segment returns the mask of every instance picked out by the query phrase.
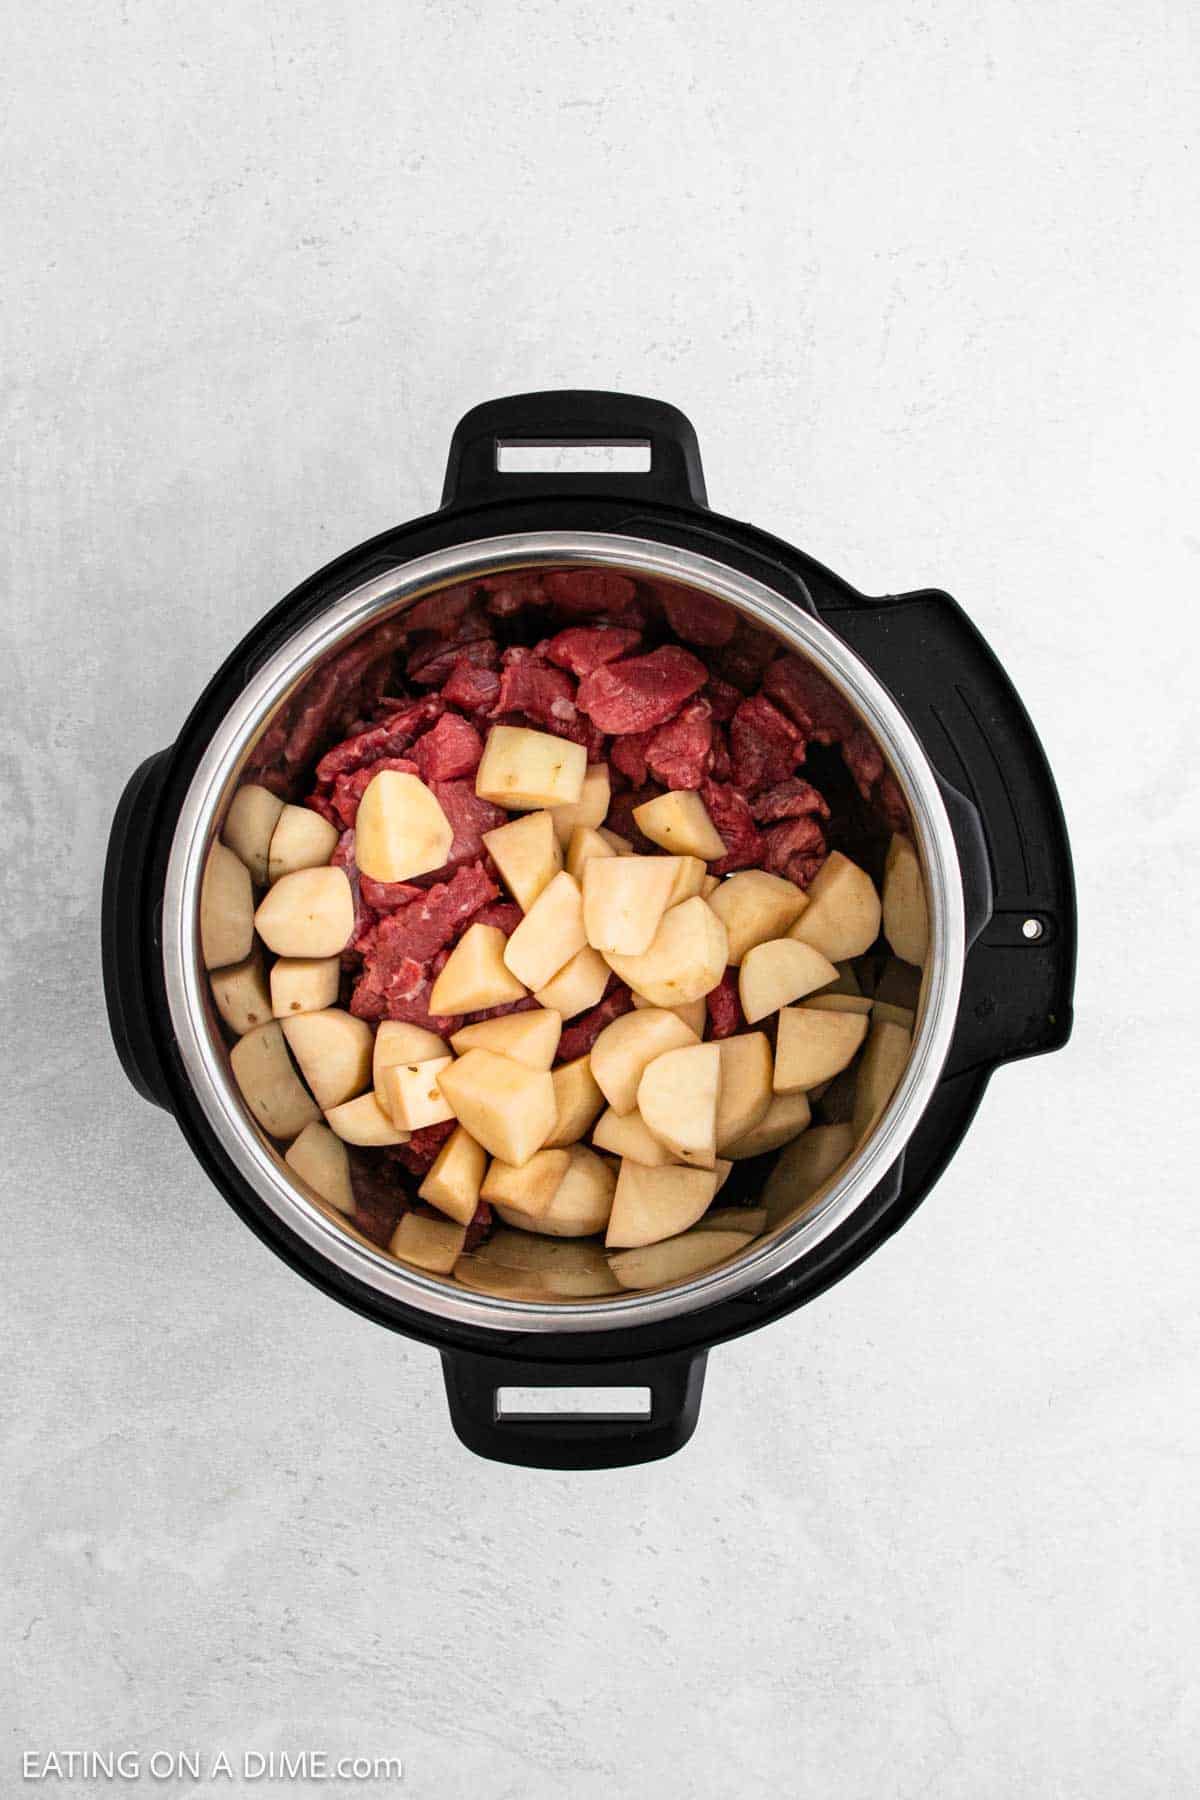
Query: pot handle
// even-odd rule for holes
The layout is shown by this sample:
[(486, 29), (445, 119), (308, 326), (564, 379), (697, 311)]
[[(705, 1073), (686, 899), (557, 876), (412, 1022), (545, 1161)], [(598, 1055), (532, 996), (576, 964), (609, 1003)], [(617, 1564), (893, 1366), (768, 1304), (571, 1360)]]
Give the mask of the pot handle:
[[(600, 495), (659, 501), (693, 510), (708, 505), (695, 429), (685, 415), (669, 404), (646, 397), (591, 390), (561, 390), (510, 396), (477, 405), (458, 422), (451, 440), (442, 499), (443, 508), (550, 495)], [(572, 449), (579, 454), (591, 446), (625, 450), (630, 466), (606, 471), (576, 468), (537, 468), (538, 452)]]
[(145, 886), (157, 804), (163, 784), (169, 752), (163, 750), (144, 761), (128, 781), (113, 818), (104, 871), (101, 907), (101, 947), (103, 982), (111, 1035), (119, 1061), (129, 1081), (144, 1099), (171, 1111), (169, 1093), (152, 1027), (146, 979), (147, 951), (155, 946), (148, 940), (158, 924), (146, 903)]
[[(672, 1455), (688, 1442), (696, 1426), (702, 1394), (707, 1352), (678, 1353), (648, 1362), (644, 1360), (619, 1363), (549, 1363), (445, 1349), (441, 1355), (451, 1422), (460, 1442), (480, 1457), (524, 1467), (569, 1470), (620, 1468)], [(553, 1408), (554, 1391), (570, 1389), (601, 1399), (599, 1409), (577, 1403)]]

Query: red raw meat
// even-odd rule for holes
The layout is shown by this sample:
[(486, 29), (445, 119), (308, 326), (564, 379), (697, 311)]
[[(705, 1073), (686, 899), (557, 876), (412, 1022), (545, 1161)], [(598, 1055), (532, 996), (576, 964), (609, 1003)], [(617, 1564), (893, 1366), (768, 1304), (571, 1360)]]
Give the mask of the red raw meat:
[(824, 862), (826, 855), (825, 837), (820, 824), (815, 816), (809, 815), (785, 820), (770, 827), (763, 835), (764, 864), (771, 872), (784, 875), (802, 888), (806, 888)]
[(710, 1039), (717, 1040), (732, 1036), (745, 1027), (746, 1022), (742, 1011), (738, 990), (738, 970), (734, 967), (728, 967), (719, 984), (705, 997), (710, 1029), (708, 1035)]
[(553, 717), (545, 721), (545, 729), (553, 735), (582, 745), (585, 749), (588, 764), (605, 760), (606, 735), (578, 713), (573, 719), (560, 719)]
[(613, 742), (610, 753), (610, 768), (614, 768), (637, 788), (643, 786), (648, 778), (647, 751), (655, 734), (652, 730), (618, 737)]
[(665, 646), (647, 655), (603, 666), (581, 681), (575, 702), (600, 730), (617, 735), (644, 731), (666, 723), (707, 680), (707, 669), (693, 654), (676, 646)]
[(438, 951), (452, 942), (462, 928), (486, 903), (497, 898), (499, 889), (478, 863), (457, 869), (450, 881), (420, 891), (420, 897), (380, 921), (368, 965), (378, 969), (381, 987), (397, 973), (404, 960), (426, 965)]
[(532, 606), (546, 605), (546, 594), (540, 574), (529, 571), (515, 571), (485, 578), (481, 584), (488, 596), (486, 603), (488, 612), (497, 617), (509, 617)]
[(359, 884), (363, 903), (377, 915), (392, 912), (423, 896), (424, 891), (420, 886), (402, 881), (387, 883), (365, 876), (359, 873)]
[(338, 777), (375, 763), (384, 758), (400, 756), (416, 737), (439, 719), (446, 708), (440, 696), (433, 695), (417, 700), (397, 703), (387, 717), (337, 744), (318, 763), (316, 773), (318, 788), (330, 789)]
[(718, 724), (714, 723), (710, 773), (714, 781), (727, 782), (732, 779), (732, 764), (725, 730)]
[(599, 1034), (606, 1026), (632, 1009), (634, 997), (628, 987), (618, 983), (613, 985), (597, 1005), (574, 1020), (565, 1028), (560, 1039), (556, 1060), (560, 1063), (572, 1061), (590, 1052)]
[(473, 713), (485, 712), (492, 707), (499, 692), (500, 677), (493, 668), (474, 664), (468, 657), (459, 652), (452, 670), (441, 691), (442, 697), (447, 703)]
[(707, 647), (725, 646), (735, 634), (739, 621), (738, 611), (726, 602), (693, 589), (684, 589), (665, 583), (656, 588), (668, 622), (675, 634), (686, 642)]
[(483, 853), (483, 833), (496, 829), (507, 821), (507, 814), (500, 808), (476, 795), (473, 780), (435, 781), (429, 783), (453, 830), (454, 836), (444, 869), (452, 869), (465, 862), (472, 862)]
[(794, 776), (754, 797), (750, 804), (754, 819), (761, 824), (814, 814), (824, 818), (829, 818), (829, 806), (819, 791), (809, 782)]
[(335, 822), (344, 829), (354, 828), (359, 805), (367, 788), (378, 773), (389, 771), (417, 774), (417, 766), (413, 761), (395, 757), (384, 757), (347, 774), (338, 776), (334, 784), (330, 803)]
[(282, 796), (291, 797), (296, 779), (306, 771), (322, 743), (342, 737), (354, 720), (370, 713), (388, 683), (394, 650), (403, 637), (403, 624), (389, 620), (320, 667), (282, 708), (256, 747), (246, 771), (246, 779), (261, 783)]
[(734, 787), (707, 779), (701, 785), (701, 796), (712, 820), (726, 847), (725, 857), (710, 863), (710, 872), (721, 875), (737, 869), (761, 865), (761, 840), (746, 800)]
[(519, 1012), (538, 1009), (539, 1003), (532, 994), (520, 999), (464, 1015), (460, 1023), (473, 1024)]
[(857, 728), (857, 721), (852, 709), (815, 666), (791, 654), (776, 659), (766, 670), (762, 685), (763, 693), (772, 700), (811, 738), (823, 744), (829, 744), (851, 737)]
[(506, 937), (510, 935), (521, 921), (524, 915), (521, 909), (516, 903), (501, 899), (487, 903), (470, 921), (471, 925), (478, 924), (494, 927), (503, 931)]
[[(639, 784), (634, 788), (614, 793), (611, 799), (605, 827), (630, 840), (639, 853), (656, 854), (659, 847), (652, 844), (644, 837), (633, 816), (635, 808), (647, 801), (658, 796), (661, 791), (657, 786)], [(612, 755), (614, 764), (618, 747), (623, 741), (619, 739), (614, 743)]]
[(885, 770), (872, 798), (872, 803), (885, 827), (892, 832), (909, 832), (911, 828), (911, 818), (908, 807), (898, 786), (890, 771)]
[(460, 621), (471, 611), (481, 592), (481, 584), (474, 582), (467, 582), (442, 589), (418, 601), (403, 614), (400, 621), (408, 633), (433, 632), (444, 639), (455, 634)]
[(869, 801), (874, 786), (883, 776), (885, 766), (882, 755), (874, 740), (863, 727), (857, 727), (842, 743), (842, 757), (862, 797)]
[(652, 775), (670, 789), (697, 789), (709, 768), (713, 739), (711, 709), (707, 700), (699, 698), (685, 707), (676, 718), (654, 732), (644, 754)]
[(468, 1224), (463, 1249), (464, 1254), (472, 1251), (489, 1236), (493, 1221), (492, 1209), (488, 1201), (480, 1200), (475, 1213)]
[(563, 670), (554, 667), (531, 649), (516, 647), (504, 651), (498, 697), (492, 709), (492, 717), (518, 712), (537, 725), (573, 724), (576, 720), (575, 683)]
[(736, 786), (748, 794), (786, 779), (805, 755), (806, 740), (799, 728), (761, 694), (742, 700), (729, 726), (733, 779)]
[(631, 579), (619, 573), (605, 570), (573, 569), (553, 572), (546, 576), (545, 591), (561, 612), (576, 616), (585, 616), (606, 613), (618, 614), (632, 604), (636, 596), (636, 587)]
[(539, 647), (550, 661), (578, 678), (590, 674), (597, 668), (616, 660), (636, 648), (642, 635), (636, 630), (602, 626), (568, 628), (558, 633)]
[(711, 705), (714, 719), (719, 723), (727, 723), (733, 716), (743, 699), (743, 695), (739, 689), (715, 676), (711, 676), (706, 685), (704, 692)]
[(457, 1121), (452, 1119), (420, 1128), (412, 1133), (408, 1143), (393, 1147), (391, 1154), (413, 1174), (422, 1178), (428, 1173), (441, 1149), (456, 1128)]
[(763, 671), (777, 651), (777, 641), (771, 634), (741, 620), (732, 641), (712, 657), (715, 673), (745, 693), (755, 693), (760, 688)]
[(407, 1197), (396, 1171), (388, 1159), (375, 1153), (352, 1149), (349, 1154), (351, 1182), (355, 1206), (353, 1227), (373, 1243), (386, 1247), (400, 1219), (409, 1208)]
[(473, 775), (482, 756), (483, 742), (475, 728), (458, 714), (446, 713), (431, 730), (418, 739), (412, 748), (412, 758), (421, 777), (428, 782), (451, 779)]
[(406, 671), (411, 681), (420, 686), (438, 687), (446, 680), (460, 661), (465, 661), (473, 667), (495, 669), (500, 657), (499, 645), (489, 636), (479, 635), (473, 638), (455, 637), (451, 643), (432, 641), (410, 651)]

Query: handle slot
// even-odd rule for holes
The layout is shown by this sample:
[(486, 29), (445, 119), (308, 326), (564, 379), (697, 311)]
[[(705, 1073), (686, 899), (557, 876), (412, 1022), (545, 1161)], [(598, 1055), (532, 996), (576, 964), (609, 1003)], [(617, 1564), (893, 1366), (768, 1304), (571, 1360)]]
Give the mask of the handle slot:
[(499, 474), (597, 475), (602, 474), (648, 474), (652, 467), (652, 446), (649, 440), (637, 439), (579, 442), (525, 439), (511, 440), (497, 439), (495, 446), (495, 467)]
[(649, 1420), (652, 1410), (652, 1392), (650, 1387), (589, 1387), (498, 1387), (495, 1392), (495, 1417), (498, 1422), (550, 1417), (565, 1420), (575, 1418), (619, 1420), (626, 1419)]

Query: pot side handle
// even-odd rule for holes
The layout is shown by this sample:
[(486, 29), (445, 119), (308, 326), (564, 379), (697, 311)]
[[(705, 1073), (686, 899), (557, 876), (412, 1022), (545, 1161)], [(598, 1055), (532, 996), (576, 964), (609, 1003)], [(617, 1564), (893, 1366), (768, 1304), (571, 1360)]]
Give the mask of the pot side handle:
[[(479, 404), (462, 417), (452, 434), (442, 499), (443, 509), (550, 495), (614, 496), (662, 502), (693, 510), (707, 507), (706, 493), (696, 432), (684, 414), (666, 403), (647, 397), (589, 390), (562, 390), (516, 395)], [(582, 452), (595, 447), (624, 451), (627, 467), (588, 470), (581, 463)], [(554, 468), (550, 451), (576, 451), (576, 468)]]
[[(704, 1350), (624, 1363), (553, 1363), (446, 1350), (441, 1355), (451, 1422), (460, 1442), (482, 1458), (524, 1467), (570, 1470), (621, 1468), (670, 1456), (688, 1442), (697, 1424), (707, 1356)], [(587, 1401), (600, 1400), (598, 1408), (579, 1400), (555, 1409), (553, 1395), (562, 1390), (586, 1391)]]
[(157, 809), (169, 753), (161, 750), (140, 765), (128, 782), (115, 811), (106, 857), (101, 900), (101, 951), (103, 982), (110, 1029), (116, 1053), (127, 1078), (143, 1098), (170, 1111), (171, 1101), (152, 1027), (146, 979), (147, 953), (152, 947), (148, 940), (155, 923), (146, 904), (145, 886)]

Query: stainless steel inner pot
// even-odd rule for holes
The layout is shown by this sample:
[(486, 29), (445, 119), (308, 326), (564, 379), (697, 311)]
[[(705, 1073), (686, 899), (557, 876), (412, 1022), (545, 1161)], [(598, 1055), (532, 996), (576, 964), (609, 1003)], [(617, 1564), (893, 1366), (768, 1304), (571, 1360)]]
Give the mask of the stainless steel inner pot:
[[(481, 539), (401, 564), (350, 592), (301, 629), (255, 674), (212, 737), (182, 805), (170, 852), (162, 919), (164, 973), (172, 1024), (187, 1077), (219, 1142), (244, 1179), (286, 1225), (331, 1264), (389, 1297), (437, 1317), (503, 1333), (596, 1332), (677, 1317), (732, 1298), (797, 1262), (847, 1220), (901, 1154), (937, 1084), (955, 1026), (965, 955), (964, 905), (957, 857), (949, 820), (931, 766), (907, 721), (870, 669), (833, 632), (762, 584), (722, 563), (668, 544), (611, 534), (545, 531)], [(237, 1091), (214, 1019), (199, 950), (198, 913), (202, 866), (251, 749), (278, 707), (326, 656), (363, 631), (445, 585), (517, 568), (549, 564), (603, 566), (694, 587), (729, 603), (815, 664), (849, 701), (879, 744), (908, 803), (925, 878), (930, 924), (930, 947), (910, 1058), (898, 1088), (872, 1133), (839, 1175), (796, 1217), (755, 1240), (737, 1258), (678, 1285), (611, 1298), (540, 1303), (484, 1295), (407, 1267), (351, 1232), (296, 1184), (277, 1149), (259, 1132)]]

